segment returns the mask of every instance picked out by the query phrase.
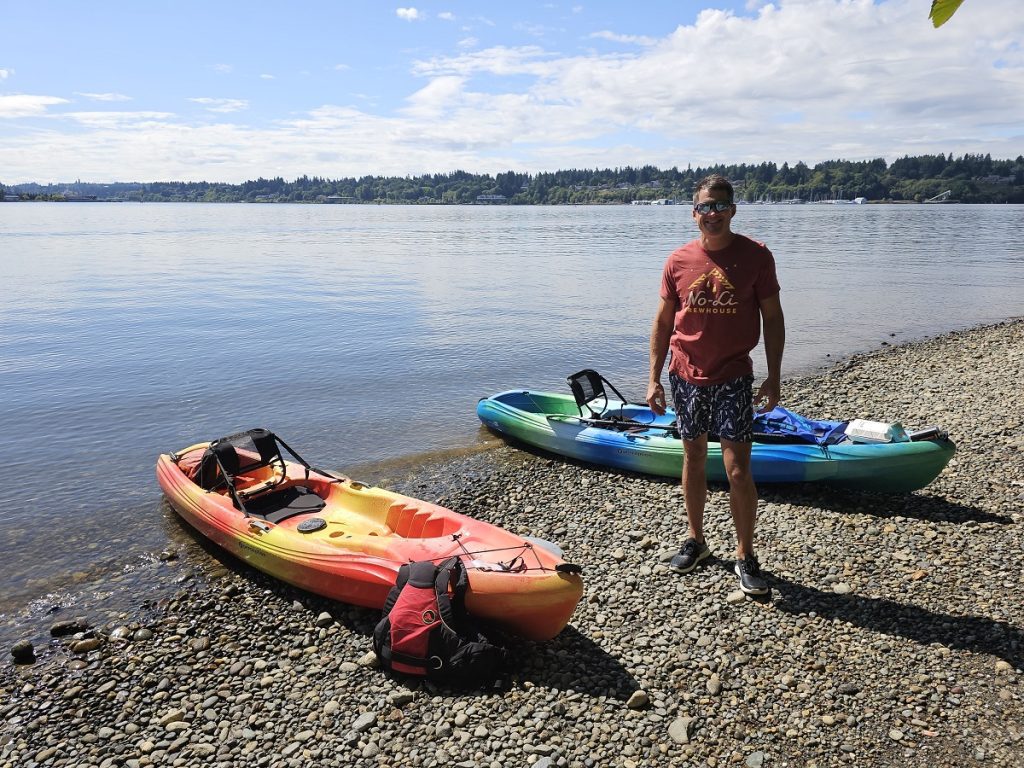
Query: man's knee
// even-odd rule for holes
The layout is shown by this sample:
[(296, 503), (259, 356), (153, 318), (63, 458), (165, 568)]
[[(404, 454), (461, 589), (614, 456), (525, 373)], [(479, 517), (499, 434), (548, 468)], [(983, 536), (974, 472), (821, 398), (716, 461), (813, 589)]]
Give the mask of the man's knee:
[(731, 485), (752, 482), (751, 457), (751, 443), (745, 443), (722, 440), (723, 459), (726, 475)]
[(744, 464), (734, 464), (726, 467), (727, 478), (731, 486), (743, 485), (753, 482), (752, 474), (749, 463)]
[(695, 441), (683, 440), (685, 459), (689, 461), (705, 461), (707, 457), (708, 449), (706, 441)]

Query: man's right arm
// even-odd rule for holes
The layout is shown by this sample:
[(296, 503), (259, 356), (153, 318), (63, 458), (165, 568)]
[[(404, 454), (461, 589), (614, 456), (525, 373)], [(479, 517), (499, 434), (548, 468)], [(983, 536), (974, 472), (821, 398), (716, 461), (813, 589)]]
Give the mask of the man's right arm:
[(646, 401), (653, 412), (661, 416), (666, 410), (666, 399), (664, 389), (661, 383), (661, 375), (668, 352), (670, 339), (672, 334), (676, 307), (674, 301), (661, 298), (653, 321), (650, 339), (650, 365), (649, 382)]

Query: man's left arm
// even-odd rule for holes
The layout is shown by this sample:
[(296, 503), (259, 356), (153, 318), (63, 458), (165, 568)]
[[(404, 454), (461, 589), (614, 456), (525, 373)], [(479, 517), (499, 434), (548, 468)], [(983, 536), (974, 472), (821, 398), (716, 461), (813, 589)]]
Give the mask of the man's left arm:
[(763, 413), (770, 411), (779, 403), (781, 395), (781, 368), (785, 338), (785, 322), (779, 294), (777, 292), (774, 296), (760, 300), (759, 304), (763, 327), (763, 335), (767, 367), (767, 377), (760, 387), (755, 398), (755, 404), (759, 405), (758, 412)]

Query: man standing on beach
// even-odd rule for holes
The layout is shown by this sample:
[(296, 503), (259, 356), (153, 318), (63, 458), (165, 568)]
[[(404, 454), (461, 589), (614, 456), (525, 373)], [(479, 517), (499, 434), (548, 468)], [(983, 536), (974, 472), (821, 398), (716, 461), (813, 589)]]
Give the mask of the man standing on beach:
[[(682, 482), (688, 527), (687, 540), (669, 565), (674, 572), (687, 573), (710, 554), (702, 529), (707, 493), (706, 466), (709, 432), (719, 440), (730, 489), (730, 506), (737, 537), (735, 570), (743, 593), (759, 595), (770, 591), (754, 552), (754, 533), (758, 498), (751, 471), (751, 449), (754, 401), (763, 413), (778, 405), (785, 329), (773, 254), (763, 245), (730, 230), (735, 211), (733, 186), (723, 176), (711, 175), (702, 180), (695, 189), (693, 215), (701, 236), (671, 253), (664, 267), (658, 308), (650, 337), (650, 376), (646, 401), (657, 415), (666, 411), (665, 392), (660, 381), (664, 364), (671, 347), (669, 379), (684, 449)], [(753, 366), (750, 354), (759, 341), (762, 322), (768, 375), (753, 398)]]

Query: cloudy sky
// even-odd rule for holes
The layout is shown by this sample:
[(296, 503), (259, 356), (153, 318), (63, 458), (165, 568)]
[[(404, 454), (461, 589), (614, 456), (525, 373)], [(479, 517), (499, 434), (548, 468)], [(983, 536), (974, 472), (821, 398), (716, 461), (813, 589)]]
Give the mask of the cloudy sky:
[(652, 164), (661, 167), (747, 162), (887, 158), (929, 153), (985, 153), (1008, 159), (1024, 153), (1024, 9), (1020, 0), (967, 0), (950, 22), (936, 30), (927, 18), (930, 0), (622, 0), (566, 2), (417, 2), (399, 6), (378, 0), (312, 0), (290, 3), (177, 0), (173, 3), (59, 0), (0, 0), (0, 183), (91, 181), (209, 180), (234, 183), (258, 177), (408, 175), (457, 170), (487, 173)]

